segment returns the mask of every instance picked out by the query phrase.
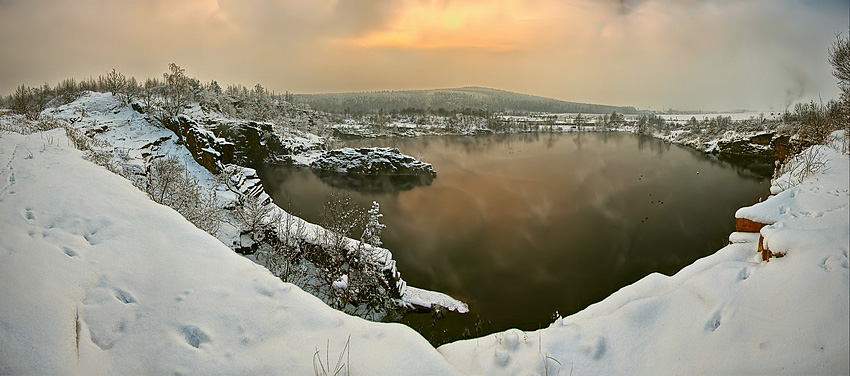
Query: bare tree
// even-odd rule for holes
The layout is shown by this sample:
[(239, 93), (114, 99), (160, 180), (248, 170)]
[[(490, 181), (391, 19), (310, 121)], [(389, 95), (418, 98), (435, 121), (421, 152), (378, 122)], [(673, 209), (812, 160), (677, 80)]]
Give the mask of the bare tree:
[(169, 69), (170, 73), (164, 73), (163, 76), (164, 81), (163, 94), (164, 101), (163, 106), (166, 117), (173, 117), (179, 115), (182, 110), (190, 101), (192, 92), (190, 84), (190, 80), (185, 74), (185, 70), (174, 63), (169, 63)]
[(29, 118), (30, 117), (29, 104), (29, 100), (30, 90), (23, 84), (17, 87), (15, 92), (12, 96), (11, 104), (11, 108), (14, 113), (25, 115)]
[(845, 153), (850, 152), (847, 147), (850, 143), (850, 36), (844, 38), (839, 34), (829, 52), (829, 60), (833, 67), (833, 75), (838, 79), (838, 85), (842, 92), (839, 104), (836, 107), (835, 111), (831, 111), (831, 121), (836, 124), (832, 128), (844, 130), (844, 137), (843, 144)]
[(118, 95), (124, 101), (123, 96), (126, 90), (127, 83), (127, 79), (123, 74), (118, 72), (113, 68), (112, 71), (107, 74), (106, 79), (106, 89), (114, 95)]
[(838, 80), (839, 87), (842, 91), (842, 100), (846, 102), (850, 101), (850, 37), (844, 38), (839, 34), (838, 34), (834, 43), (829, 50), (829, 60), (833, 68), (833, 74)]

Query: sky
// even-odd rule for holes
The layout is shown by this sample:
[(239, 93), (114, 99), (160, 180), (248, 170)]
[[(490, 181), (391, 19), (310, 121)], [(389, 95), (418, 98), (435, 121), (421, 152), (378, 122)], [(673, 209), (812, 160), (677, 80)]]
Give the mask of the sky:
[(844, 0), (187, 0), (0, 0), (0, 94), (8, 95), (19, 85), (55, 84), (64, 79), (103, 75), (112, 69), (137, 78), (161, 77), (172, 61), (203, 82), (252, 86), (258, 83), (275, 92), (311, 93), (483, 86), (579, 102), (635, 106), (641, 109), (720, 110), (782, 110), (796, 102), (836, 98), (839, 92), (828, 61), (828, 49), (840, 32), (847, 36), (850, 25), (850, 1)]

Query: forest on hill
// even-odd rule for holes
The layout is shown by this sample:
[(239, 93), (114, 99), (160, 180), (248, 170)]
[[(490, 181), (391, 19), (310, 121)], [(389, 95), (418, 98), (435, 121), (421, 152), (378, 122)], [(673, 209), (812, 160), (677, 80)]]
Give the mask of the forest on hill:
[(385, 112), (431, 113), (473, 110), (489, 112), (512, 113), (522, 114), (536, 112), (559, 113), (592, 113), (596, 114), (616, 112), (627, 114), (637, 114), (637, 109), (630, 106), (616, 106), (571, 102), (537, 96), (481, 87), (464, 87), (463, 88), (420, 90), (386, 91), (316, 94), (296, 94), (291, 97), (297, 102), (307, 104), (316, 110), (333, 113), (341, 113), (357, 115)]

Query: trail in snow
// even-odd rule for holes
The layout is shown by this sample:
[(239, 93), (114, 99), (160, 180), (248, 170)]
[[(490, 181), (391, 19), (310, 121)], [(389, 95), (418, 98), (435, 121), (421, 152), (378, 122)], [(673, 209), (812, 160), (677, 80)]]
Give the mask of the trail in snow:
[(0, 195), (10, 192), (10, 194), (14, 194), (14, 191), (10, 191), (8, 190), (15, 185), (16, 181), (15, 173), (12, 164), (15, 159), (18, 149), (20, 144), (16, 144), (12, 151), (9, 159), (0, 173), (0, 181), (3, 181), (3, 187), (0, 191)]

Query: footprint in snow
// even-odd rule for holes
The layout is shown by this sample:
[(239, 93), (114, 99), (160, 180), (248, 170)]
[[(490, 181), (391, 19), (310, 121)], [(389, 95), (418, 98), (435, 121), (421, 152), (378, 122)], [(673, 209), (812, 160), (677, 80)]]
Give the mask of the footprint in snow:
[(211, 342), (211, 339), (204, 331), (197, 327), (191, 325), (181, 326), (180, 331), (184, 338), (187, 344), (195, 348), (199, 348), (200, 345), (204, 343)]
[(721, 315), (719, 310), (717, 311), (716, 311), (708, 321), (705, 326), (705, 331), (708, 332), (708, 331), (713, 332), (717, 330), (721, 324)]
[(128, 292), (118, 288), (114, 288), (114, 293), (116, 298), (124, 304), (137, 303), (137, 301), (134, 297), (133, 295)]
[(80, 255), (74, 250), (68, 247), (63, 246), (62, 249), (63, 253), (70, 257), (80, 257)]
[(740, 281), (746, 280), (750, 275), (750, 268), (744, 268), (739, 272), (738, 277)]

